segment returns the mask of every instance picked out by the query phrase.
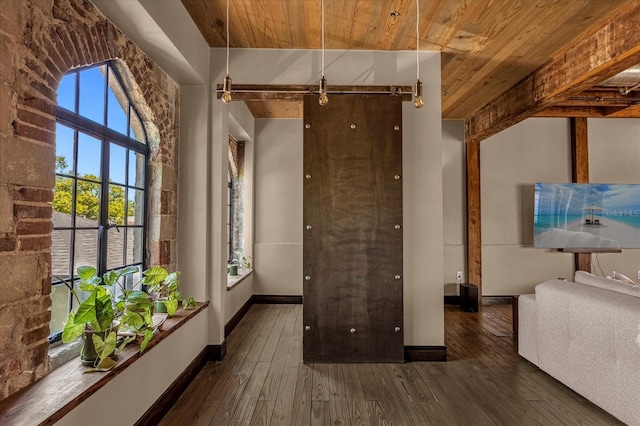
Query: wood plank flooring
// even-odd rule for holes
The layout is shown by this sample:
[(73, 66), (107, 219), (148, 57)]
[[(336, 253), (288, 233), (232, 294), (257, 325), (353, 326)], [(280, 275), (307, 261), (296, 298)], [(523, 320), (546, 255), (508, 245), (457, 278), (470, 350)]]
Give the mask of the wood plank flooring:
[(363, 364), (302, 364), (302, 305), (254, 305), (228, 338), (228, 351), (224, 361), (207, 364), (163, 419), (161, 425), (453, 425), (617, 425), (622, 423), (518, 356), (515, 336), (511, 331), (511, 305), (487, 305), (481, 314), (462, 312), (456, 306), (445, 306), (445, 336), (449, 362), (443, 363)]

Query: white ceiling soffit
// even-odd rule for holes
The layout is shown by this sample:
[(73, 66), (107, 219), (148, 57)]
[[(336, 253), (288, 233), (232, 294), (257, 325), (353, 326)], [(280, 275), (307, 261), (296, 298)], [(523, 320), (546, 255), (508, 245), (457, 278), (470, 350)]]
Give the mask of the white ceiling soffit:
[(198, 85), (207, 84), (208, 78), (209, 54), (209, 47), (179, 0), (152, 1), (126, 0), (92, 0), (96, 7), (137, 45), (158, 65), (180, 85)]

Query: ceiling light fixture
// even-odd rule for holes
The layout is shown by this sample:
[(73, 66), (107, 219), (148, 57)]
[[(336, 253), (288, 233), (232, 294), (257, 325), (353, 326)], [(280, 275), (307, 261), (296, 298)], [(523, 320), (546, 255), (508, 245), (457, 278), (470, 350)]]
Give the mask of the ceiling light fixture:
[(226, 76), (224, 80), (223, 87), (223, 92), (222, 99), (225, 104), (227, 104), (232, 100), (231, 93), (231, 87), (232, 81), (229, 75), (229, 0), (227, 0), (226, 5)]
[(321, 0), (321, 17), (322, 39), (322, 45), (321, 74), (322, 74), (319, 86), (319, 105), (324, 106), (328, 103), (327, 88), (327, 83), (324, 74), (325, 58), (324, 35), (325, 30), (324, 17), (324, 0)]
[(415, 94), (414, 106), (417, 108), (421, 108), (424, 106), (424, 102), (422, 92), (422, 84), (419, 78), (420, 77), (419, 56), (419, 0), (416, 0), (416, 59), (417, 81), (415, 87)]

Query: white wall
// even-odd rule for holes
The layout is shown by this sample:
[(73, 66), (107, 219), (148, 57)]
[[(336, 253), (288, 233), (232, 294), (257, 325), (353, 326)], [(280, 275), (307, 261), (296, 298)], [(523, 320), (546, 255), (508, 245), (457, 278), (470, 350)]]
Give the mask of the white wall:
[(224, 320), (224, 324), (228, 323), (229, 321), (242, 307), (252, 296), (254, 293), (254, 281), (255, 275), (253, 274), (244, 278), (241, 282), (231, 289), (228, 289), (225, 298)]
[(56, 424), (62, 426), (66, 425), (73, 426), (87, 424), (96, 426), (133, 425), (189, 365), (207, 345), (208, 314), (206, 309), (192, 319), (142, 356), (127, 368), (125, 372), (119, 374), (66, 415)]
[[(442, 120), (442, 164), (443, 186), (443, 208), (444, 256), (443, 275), (442, 279), (445, 295), (453, 295), (458, 294), (459, 290), (456, 279), (456, 271), (464, 272), (462, 277), (466, 277), (466, 171), (464, 133), (465, 129), (463, 120)], [(467, 280), (463, 278), (463, 283)]]
[(505, 295), (531, 293), (535, 285), (547, 279), (559, 277), (573, 278), (573, 255), (550, 250), (533, 249), (533, 195), (535, 182), (571, 182), (570, 132), (569, 121), (563, 118), (535, 118), (526, 120), (483, 141), (480, 146), (481, 164), (482, 267), (483, 295)]
[(178, 268), (181, 272), (181, 286), (183, 295), (202, 301), (211, 299), (211, 288), (208, 284), (210, 273), (208, 258), (208, 195), (207, 191), (209, 176), (208, 170), (209, 136), (208, 118), (210, 97), (207, 86), (182, 86), (180, 94), (181, 113), (180, 132), (179, 204), (178, 225)]
[(302, 295), (302, 249), (303, 235), (302, 231), (303, 203), (303, 124), (301, 119), (257, 119), (256, 124), (256, 137), (258, 141), (256, 148), (256, 228), (255, 262), (256, 272), (255, 293), (271, 295)]
[[(635, 184), (640, 183), (640, 119), (588, 119), (589, 145), (589, 154), (590, 182), (608, 183)], [(611, 275), (614, 270), (623, 274), (638, 282), (638, 271), (640, 271), (640, 250), (625, 249), (619, 254), (592, 254), (592, 272), (601, 275)]]
[[(405, 345), (444, 345), (442, 266), (443, 262), (442, 161), (441, 153), (440, 60), (438, 52), (421, 53), (421, 79), (425, 86), (426, 107), (417, 111), (409, 101), (403, 104), (404, 305), (405, 311)], [(302, 294), (302, 124), (300, 120), (256, 120), (256, 244), (255, 260), (256, 270), (255, 293), (260, 294)], [(318, 84), (321, 52), (305, 50), (261, 50), (232, 49), (230, 71), (235, 84)], [(411, 85), (415, 82), (415, 52), (327, 51), (325, 76), (330, 84)], [(226, 71), (223, 67), (225, 52), (221, 49), (212, 49), (212, 64), (220, 64), (213, 73), (212, 84), (221, 82)]]

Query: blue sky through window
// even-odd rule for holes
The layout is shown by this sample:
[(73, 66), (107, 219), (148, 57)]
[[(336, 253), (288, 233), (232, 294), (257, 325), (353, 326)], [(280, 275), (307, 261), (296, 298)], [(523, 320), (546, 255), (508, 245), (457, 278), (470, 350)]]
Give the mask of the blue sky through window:
[(78, 73), (79, 83), (79, 109), (78, 113), (82, 116), (104, 125), (104, 108), (105, 80), (103, 74), (102, 67), (97, 68), (90, 68)]
[(58, 90), (58, 105), (62, 107), (71, 111), (76, 111), (75, 104), (75, 99), (76, 73), (72, 73), (64, 76), (61, 81)]
[[(138, 140), (143, 138), (135, 136), (132, 127), (128, 128), (127, 111), (129, 107), (127, 99), (109, 66), (102, 66), (90, 68), (68, 74), (63, 77), (58, 88), (58, 105), (100, 124), (105, 125), (105, 108), (107, 126), (114, 131)], [(57, 124), (56, 135), (56, 155), (64, 157), (67, 164), (64, 173), (72, 174), (76, 172), (80, 177), (88, 174), (100, 177), (101, 149), (101, 141), (81, 132), (78, 133), (78, 163), (76, 167), (73, 163), (74, 153), (74, 139), (73, 130), (61, 124)], [(110, 153), (109, 176), (112, 182), (124, 185), (127, 173), (129, 180), (128, 185), (136, 186), (136, 153), (129, 150), (129, 171), (126, 170), (126, 162), (127, 150), (115, 144), (110, 143)], [(131, 122), (140, 123), (134, 111), (131, 109)], [(108, 69), (111, 88), (106, 85), (106, 73)], [(113, 87), (124, 104), (124, 110), (112, 88)], [(76, 91), (79, 87), (79, 97)], [(105, 89), (106, 93), (106, 106), (105, 103)]]

